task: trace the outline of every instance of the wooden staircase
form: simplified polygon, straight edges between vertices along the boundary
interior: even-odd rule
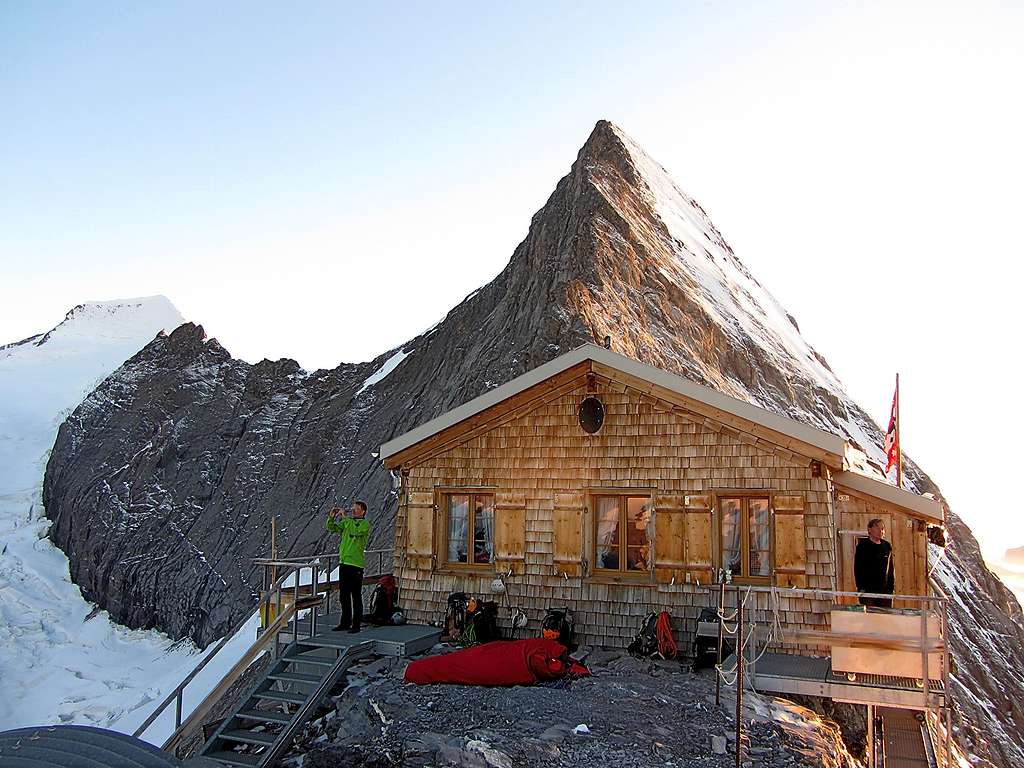
[[[273,662],[251,695],[240,704],[231,715],[224,720],[203,746],[198,754],[230,766],[247,766],[261,768],[272,766],[287,751],[298,732],[316,713],[320,704],[341,679],[352,664],[361,659],[376,655],[375,641],[369,639],[341,648],[322,636],[296,640],[288,645],[283,654]],[[331,649],[325,656],[323,649]]]

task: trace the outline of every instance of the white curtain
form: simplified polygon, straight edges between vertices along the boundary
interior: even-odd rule
[[[474,545],[474,562],[493,562],[494,556],[494,510],[492,497],[483,497],[478,499],[475,520],[475,541],[483,540],[483,551],[477,551],[478,545]]]
[[[597,522],[596,539],[597,560],[596,567],[614,569],[619,568],[619,533],[618,529],[620,517],[619,499],[615,497],[598,497],[597,502],[596,518]]]
[[[468,562],[467,550],[468,534],[469,503],[469,495],[452,495],[449,499],[448,522],[448,562]]]

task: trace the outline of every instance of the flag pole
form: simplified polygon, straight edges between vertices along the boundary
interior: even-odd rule
[[[897,454],[897,487],[902,489],[902,447],[900,435],[900,407],[899,384],[899,374],[897,371],[896,378],[896,410],[895,431]]]

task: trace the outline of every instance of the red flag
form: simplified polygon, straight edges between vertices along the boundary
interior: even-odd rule
[[[898,383],[892,403],[890,419],[885,439],[884,447],[887,455],[887,460],[886,475],[890,471],[893,466],[898,466],[900,454],[899,435],[899,416]]]

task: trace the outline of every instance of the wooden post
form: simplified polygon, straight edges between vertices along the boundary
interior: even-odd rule
[[[868,768],[876,768],[875,755],[874,713],[874,706],[871,704],[867,704],[866,739],[866,759]]]
[[[743,606],[737,589],[736,595],[737,609],[736,656],[737,660],[737,674],[736,681],[737,685],[736,698],[736,733],[735,756],[735,768],[741,768],[742,752],[742,702],[744,657],[743,626]]]
[[[717,654],[716,677],[716,706],[720,706],[721,702],[720,696],[721,690],[721,668],[723,653],[724,631],[725,584],[722,580],[720,587],[718,614],[719,619],[718,626],[718,641]]]

